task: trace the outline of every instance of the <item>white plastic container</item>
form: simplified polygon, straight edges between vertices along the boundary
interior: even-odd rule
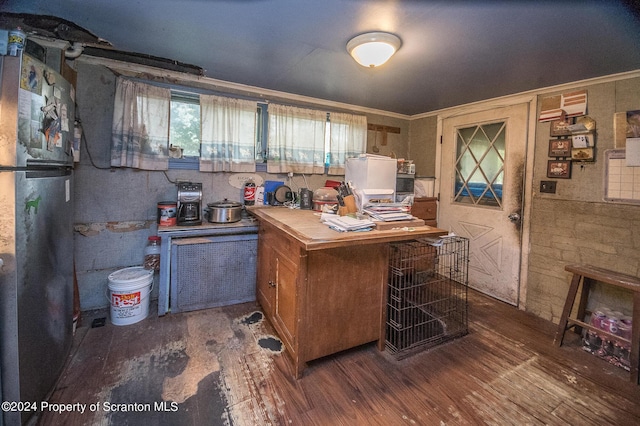
[[[148,317],[150,296],[153,285],[153,281],[154,271],[145,269],[142,267],[131,267],[116,271],[108,276],[109,284],[108,283],[110,304],[111,322],[115,325],[128,325],[136,323]]]
[[[160,268],[161,246],[160,248],[161,241],[160,237],[156,236],[149,236],[147,245],[144,250],[144,255],[143,268],[150,270],[158,271]]]
[[[356,189],[362,190],[375,189],[396,190],[397,160],[389,157],[369,154],[364,154],[358,157],[347,158],[345,165],[345,180],[349,183]]]
[[[357,207],[360,212],[368,200],[378,198],[388,198],[391,202],[395,201],[396,182],[397,170],[397,159],[382,156],[369,154],[363,154],[357,157],[347,158],[345,165],[345,179],[352,187],[356,196]]]

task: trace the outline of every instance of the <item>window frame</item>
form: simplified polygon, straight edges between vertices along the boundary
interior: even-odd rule
[[[263,102],[257,102],[256,129],[256,142],[255,146],[257,151],[259,144],[260,146],[260,153],[255,155],[256,163],[256,172],[267,172],[268,140],[268,104]]]
[[[184,156],[181,158],[169,158],[168,170],[199,170],[200,154],[196,156]],[[197,104],[200,108],[200,93],[190,92],[182,90],[178,90],[171,88],[171,104],[175,101],[181,101],[185,103]],[[200,126],[201,124],[201,116],[200,118]],[[171,126],[169,131],[171,132]],[[169,138],[169,144],[171,141]],[[201,142],[200,137],[199,140]],[[168,145],[167,149],[169,149]]]

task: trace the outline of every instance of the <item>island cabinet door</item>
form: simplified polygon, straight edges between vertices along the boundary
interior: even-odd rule
[[[258,302],[261,306],[265,315],[270,319],[273,318],[275,302],[275,278],[276,274],[275,270],[276,266],[275,257],[272,247],[272,243],[273,235],[261,228],[259,232],[258,245],[257,273],[256,282],[256,294]]]
[[[282,232],[267,223],[262,223],[260,228],[258,242],[257,293],[257,298],[267,318],[275,328],[297,366],[298,350],[298,339],[297,335],[298,313],[298,281],[301,250],[294,240],[284,237]]]
[[[275,297],[274,314],[273,318],[280,330],[281,336],[289,348],[292,353],[293,359],[297,358],[297,292],[298,264],[291,259],[291,254],[285,254],[275,249],[276,258]]]

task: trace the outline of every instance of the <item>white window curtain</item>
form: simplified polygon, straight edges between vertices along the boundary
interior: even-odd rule
[[[128,167],[149,170],[168,170],[169,119],[170,103],[170,90],[118,77],[116,85],[112,131],[111,162],[112,167]]]
[[[269,126],[267,172],[272,173],[289,173],[323,174],[325,157],[324,146],[326,122],[326,112],[274,104],[268,104]]]
[[[257,103],[253,101],[210,95],[202,95],[200,99],[201,107],[201,148],[200,171],[216,172],[220,171],[241,172],[255,172],[256,168],[255,161],[255,142]]]
[[[347,158],[354,157],[366,152],[367,124],[366,116],[343,113],[338,113],[332,112],[330,115],[330,161],[328,170],[328,174],[339,175],[344,175],[345,171],[345,163]]]

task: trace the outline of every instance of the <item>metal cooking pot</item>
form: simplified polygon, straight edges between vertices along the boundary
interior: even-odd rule
[[[241,220],[242,204],[238,202],[235,202],[224,199],[223,201],[208,203],[206,208],[204,210],[207,221],[213,223],[227,223],[236,222]]]

